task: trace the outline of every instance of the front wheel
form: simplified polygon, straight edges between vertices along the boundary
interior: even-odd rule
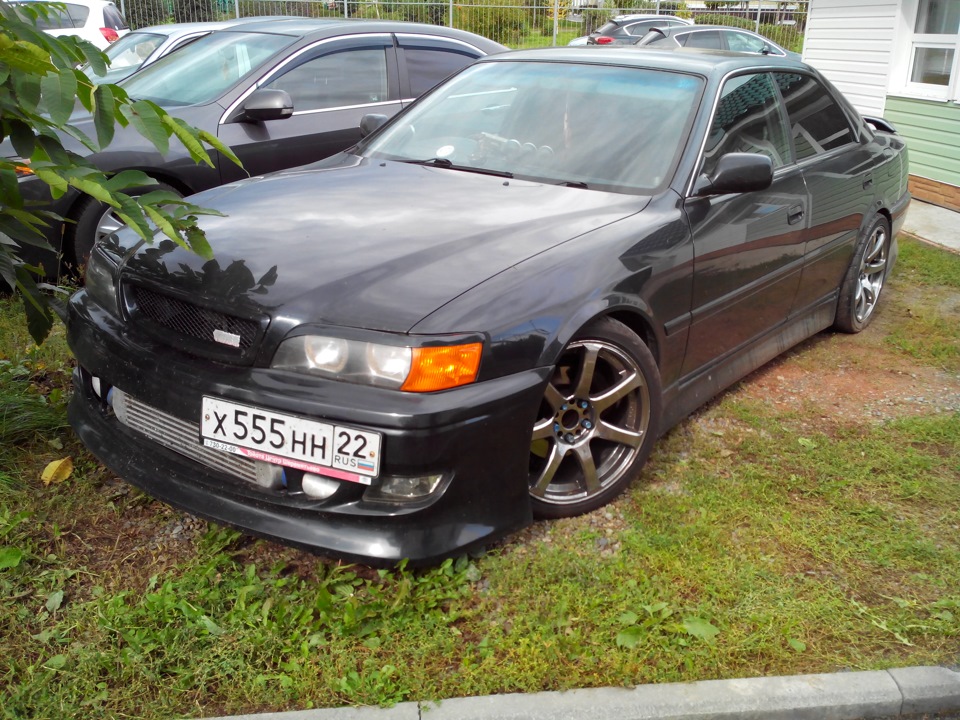
[[[570,517],[594,510],[608,503],[625,490],[644,464],[656,439],[661,410],[661,391],[659,374],[653,355],[639,337],[623,324],[610,318],[603,318],[589,324],[563,351],[547,386],[532,436],[529,481],[529,489],[534,515],[546,518]]]
[[[887,274],[891,239],[889,223],[885,217],[877,216],[859,241],[849,268],[841,286],[834,328],[842,332],[857,333],[864,329],[873,318]]]

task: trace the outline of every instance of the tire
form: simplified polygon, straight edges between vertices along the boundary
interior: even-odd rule
[[[85,196],[78,202],[70,216],[73,222],[67,223],[64,235],[64,261],[68,268],[82,277],[82,273],[95,243],[120,229],[125,224],[115,215],[112,207],[89,196]],[[177,189],[159,182],[156,186],[135,189],[126,191],[132,197],[159,190],[168,191],[183,196]]]
[[[859,333],[870,323],[876,309],[887,273],[891,238],[890,225],[884,216],[876,216],[867,231],[858,241],[851,264],[841,284],[834,329],[846,333]]]
[[[541,518],[571,517],[602,507],[624,491],[643,466],[657,437],[661,411],[661,387],[658,369],[652,354],[639,337],[623,324],[610,318],[601,318],[591,323],[563,350],[545,393],[532,435],[529,479],[530,499],[534,515]]]

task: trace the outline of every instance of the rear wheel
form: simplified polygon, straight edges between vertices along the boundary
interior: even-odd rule
[[[529,479],[531,502],[535,516],[550,518],[575,516],[603,506],[625,490],[644,464],[656,438],[660,415],[660,378],[654,358],[640,338],[624,325],[610,318],[602,318],[588,325],[563,351],[546,390],[532,436]]]
[[[74,272],[81,273],[87,262],[94,245],[119,230],[125,224],[116,214],[114,208],[91,197],[87,196],[80,200],[71,216],[72,222],[66,224],[64,256],[64,260]],[[181,193],[169,185],[159,183],[154,186],[125,191],[129,195],[134,197],[151,192],[161,190],[181,195]]]
[[[842,332],[857,333],[864,329],[872,319],[887,275],[890,246],[890,230],[888,220],[882,216],[877,216],[859,241],[849,268],[841,286],[836,318],[834,328]]]

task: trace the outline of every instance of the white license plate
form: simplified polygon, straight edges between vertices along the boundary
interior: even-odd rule
[[[379,433],[358,430],[354,428],[316,421],[204,396],[202,403],[201,434],[205,446],[263,461],[366,484],[379,475],[381,437]]]

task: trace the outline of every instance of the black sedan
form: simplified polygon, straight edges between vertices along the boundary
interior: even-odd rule
[[[165,156],[131,126],[119,129],[109,146],[93,156],[79,143],[64,135],[65,146],[87,158],[102,171],[142,170],[162,184],[160,188],[187,195],[247,176],[293,167],[328,157],[360,140],[359,119],[367,112],[392,115],[449,75],[485,55],[506,50],[504,46],[474,34],[426,24],[335,19],[269,18],[235,23],[230,29],[212,32],[152,64],[119,83],[132,98],[152,100],[173,115],[217,136],[242,159],[244,170],[213,152],[213,167],[196,164],[182,145],[174,141]],[[68,221],[49,226],[46,239],[62,257],[35,253],[25,258],[55,275],[61,264],[81,268],[96,240],[115,231],[121,224],[110,207],[72,189],[54,202],[45,184],[30,174],[19,179],[23,197],[43,204]],[[71,118],[71,124],[89,137],[97,137],[90,115]],[[13,156],[13,148],[7,140],[0,149]]]
[[[128,231],[119,232],[92,252],[84,289],[71,298],[67,337],[78,361],[70,422],[91,451],[122,477],[174,506],[270,538],[370,563],[429,562],[497,539],[539,518],[589,512],[611,501],[638,477],[657,437],[718,392],[791,346],[828,327],[855,333],[869,324],[896,254],[895,238],[908,204],[905,143],[893,133],[866,123],[816,71],[797,61],[718,53],[573,48],[521,52],[485,58],[455,76],[354,148],[308,167],[230,184],[194,198],[226,214],[202,221],[217,258],[206,262],[167,241],[149,247]]]

